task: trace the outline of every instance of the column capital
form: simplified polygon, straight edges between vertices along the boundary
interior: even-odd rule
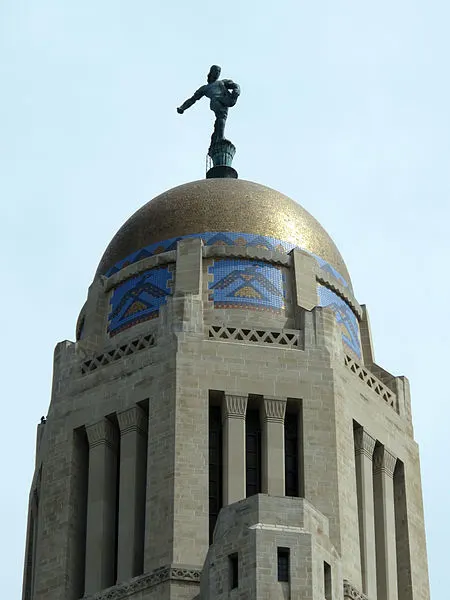
[[[89,446],[91,449],[99,445],[103,444],[113,448],[117,447],[118,438],[116,430],[113,424],[108,419],[104,418],[99,421],[88,426],[86,426],[86,430]]]
[[[264,422],[284,422],[287,400],[287,398],[280,398],[268,396],[264,396],[263,401],[263,406]]]
[[[223,413],[223,418],[236,418],[245,419],[246,412],[248,400],[248,396],[237,395],[226,393],[224,394]]]
[[[117,413],[117,417],[121,436],[133,431],[136,431],[143,434],[147,433],[148,426],[148,422],[146,414],[139,406],[135,405],[135,406]]]
[[[375,449],[374,456],[374,472],[383,472],[388,476],[392,478],[394,474],[394,471],[397,459],[392,453],[383,446],[380,446]]]
[[[357,455],[364,455],[371,460],[373,460],[373,455],[375,447],[376,441],[363,427],[359,427],[354,431],[355,443],[355,451]]]

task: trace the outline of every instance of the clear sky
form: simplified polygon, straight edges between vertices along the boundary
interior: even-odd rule
[[[204,100],[180,117],[174,109],[202,83],[212,62],[223,66],[222,74],[242,84],[242,94],[227,123],[227,133],[239,149],[234,163],[241,176],[278,189],[305,206],[331,234],[346,260],[359,302],[369,305],[377,362],[395,374],[406,374],[411,382],[416,437],[420,445],[431,580],[433,600],[448,598],[449,482],[449,386],[447,381],[450,329],[447,302],[450,292],[447,264],[450,257],[449,227],[450,89],[448,74],[450,4],[444,0],[308,1],[301,0],[204,2],[199,0],[166,2],[101,0],[1,0],[0,5],[0,173],[1,225],[2,407],[0,520],[0,566],[3,598],[20,598],[28,493],[32,475],[36,424],[49,406],[53,349],[58,340],[74,339],[75,322],[103,250],[124,220],[145,202],[171,186],[204,177],[204,165],[213,116]]]

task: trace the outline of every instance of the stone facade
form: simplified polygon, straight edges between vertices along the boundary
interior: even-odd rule
[[[23,600],[133,599],[140,600],[302,599],[307,600],[429,600],[428,577],[418,450],[413,438],[408,381],[403,377],[395,377],[374,363],[368,315],[340,280],[325,272],[310,255],[296,248],[288,253],[252,247],[205,246],[199,236],[178,241],[175,249],[138,260],[107,277],[99,276],[92,285],[80,318],[77,342],[61,341],[55,349],[52,394],[47,423],[39,425],[35,475],[31,486]],[[222,423],[222,505],[211,542],[209,538],[210,436],[209,414],[214,403],[220,406]],[[260,414],[261,492],[246,498],[248,412]],[[327,287],[354,315],[362,353],[357,357],[345,340],[345,331],[334,306],[320,306],[318,285]],[[298,420],[298,497],[286,496],[285,425],[294,418]],[[235,278],[247,280],[245,293],[254,301],[226,305],[225,292],[214,296],[215,290],[240,290]],[[145,275],[153,268],[164,268],[166,292],[155,308],[148,308],[158,280]],[[288,581],[279,581],[279,554],[289,557]],[[131,278],[144,289],[137,306],[132,286],[113,296]],[[223,260],[220,276],[211,270],[217,259]],[[272,294],[265,304],[256,302],[266,289]],[[238,585],[230,584],[230,569],[237,569]],[[132,320],[133,310],[152,317]]]

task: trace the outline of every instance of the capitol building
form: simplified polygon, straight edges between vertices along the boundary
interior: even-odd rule
[[[121,227],[104,252],[76,324],[76,339],[56,344],[49,416],[38,425],[35,470],[30,492],[22,600],[430,600],[418,446],[414,440],[408,379],[375,362],[367,307],[355,297],[350,274],[336,245],[319,223],[299,203],[266,186],[234,177],[236,172],[218,169],[203,180],[187,183],[166,191],[143,206]]]

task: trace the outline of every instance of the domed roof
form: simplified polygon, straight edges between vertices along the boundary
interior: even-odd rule
[[[232,232],[268,236],[299,247],[327,262],[350,284],[350,279],[346,266],[334,242],[314,217],[298,204],[280,192],[256,183],[239,179],[214,178],[196,181],[184,184],[164,192],[146,204],[130,217],[116,234],[107,248],[99,264],[97,275],[104,274],[119,261],[133,253],[153,243],[192,234],[211,232]]]

